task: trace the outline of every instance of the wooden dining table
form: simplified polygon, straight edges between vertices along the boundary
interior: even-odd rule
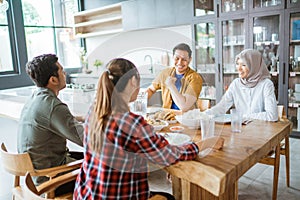
[[[230,124],[215,124],[215,135],[222,136],[225,140],[222,150],[210,150],[198,155],[197,159],[190,161],[181,161],[164,169],[172,176],[173,195],[177,199],[185,200],[192,199],[206,199],[204,200],[217,199],[230,200],[238,198],[238,182],[239,178],[248,171],[251,167],[257,163],[273,149],[275,148],[279,149],[280,143],[284,138],[288,138],[290,131],[290,122],[286,121],[270,122],[254,120],[250,123],[242,126],[242,132],[236,133],[231,132],[231,128]],[[201,139],[201,130],[190,129],[186,126],[185,129],[181,134],[186,134],[190,136],[194,142]],[[162,132],[169,132],[170,127],[179,124],[172,124],[162,130]],[[275,156],[280,156],[279,150]]]

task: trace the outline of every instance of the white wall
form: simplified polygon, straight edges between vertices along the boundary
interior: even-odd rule
[[[138,52],[137,57],[143,57],[138,59],[144,61],[144,57],[146,54],[141,53],[140,49],[159,49],[160,53],[162,53],[165,51],[171,52],[174,46],[178,44],[183,42],[188,44],[192,47],[193,40],[192,39],[192,32],[191,25],[180,26],[167,28],[151,29],[133,31],[123,32],[118,34],[112,35],[101,36],[88,38],[86,39],[87,45],[88,58],[89,66],[93,66],[94,59],[100,59],[105,64],[110,60],[116,57],[123,57],[130,53],[134,52]],[[153,59],[154,62],[160,61],[159,56]]]

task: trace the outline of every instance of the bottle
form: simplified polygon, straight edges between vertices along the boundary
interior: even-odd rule
[[[169,56],[167,51],[165,52],[161,55],[161,64],[164,66],[169,66]]]

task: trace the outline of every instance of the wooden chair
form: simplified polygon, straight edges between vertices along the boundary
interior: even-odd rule
[[[15,188],[13,191],[14,195],[19,199],[26,200],[46,200],[44,199],[50,200],[52,200],[48,198],[44,198],[40,195],[53,191],[58,187],[63,184],[67,183],[73,180],[75,180],[80,170],[81,169],[78,169],[60,176],[54,178],[48,181],[43,183],[37,187],[34,185],[33,181],[29,172],[26,173],[25,178],[25,185],[21,187]],[[159,195],[156,195],[152,197],[148,200],[167,200],[167,198],[163,196]],[[68,194],[63,196],[57,197],[54,199],[72,199],[72,194]]]
[[[15,177],[14,180],[14,188],[16,188],[20,187],[20,176],[25,176],[28,171],[32,176],[46,176],[50,178],[51,179],[58,175],[59,173],[66,172],[76,169],[80,168],[83,160],[79,160],[60,166],[45,169],[37,170],[39,169],[34,169],[29,153],[9,153],[6,148],[3,142],[1,145],[0,153],[4,169]],[[54,197],[54,192],[52,192],[47,194],[47,197],[51,197],[50,198]],[[14,200],[14,195],[13,198]]]
[[[289,135],[287,135],[283,141],[272,150],[264,157],[260,160],[260,163],[274,166],[273,188],[272,200],[277,199],[278,180],[280,161],[280,155],[284,155],[285,156],[286,164],[286,184],[288,188],[290,185],[290,158],[289,139]],[[289,121],[283,108],[279,106],[278,105],[278,109],[282,109],[282,116],[279,116],[279,121]],[[290,132],[292,132],[292,129],[293,125],[291,122],[290,128]]]
[[[210,100],[208,99],[202,99],[198,98],[196,104],[197,102],[197,105],[201,112],[202,112],[210,108]]]
[[[64,184],[72,181],[75,180],[81,169],[77,169],[60,176],[58,176],[47,181],[36,187],[32,179],[30,172],[27,172],[25,176],[25,183],[22,187],[18,187],[13,189],[13,193],[17,199],[28,200],[37,200],[54,199],[52,198],[48,198],[44,196],[48,196],[46,194],[54,192],[56,188]],[[72,199],[73,195],[72,193],[68,193],[58,197],[55,197],[56,200],[59,199]]]

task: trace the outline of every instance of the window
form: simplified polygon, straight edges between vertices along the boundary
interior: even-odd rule
[[[76,68],[75,71],[80,69],[80,58],[79,54],[82,40],[73,37],[73,14],[78,11],[78,0],[0,0],[0,39],[1,43],[0,54],[0,89],[31,85],[32,83],[25,71],[25,65],[27,61],[38,55],[46,53],[55,53],[59,58],[59,62],[63,65],[65,69]],[[8,3],[8,10],[3,10],[3,2]]]
[[[9,36],[8,26],[8,22],[6,12],[8,8],[8,3],[7,1],[3,1],[1,2],[0,3],[0,39],[1,43],[0,54],[0,74],[8,73],[12,71],[13,71],[11,48]]]
[[[55,53],[59,58],[59,62],[66,68],[71,68],[77,66],[79,67],[79,58],[80,40],[73,37],[73,30],[71,25],[73,24],[73,14],[78,11],[77,0],[38,0],[22,0],[22,5],[24,24],[26,41],[28,58],[29,60],[38,55],[46,53]]]

